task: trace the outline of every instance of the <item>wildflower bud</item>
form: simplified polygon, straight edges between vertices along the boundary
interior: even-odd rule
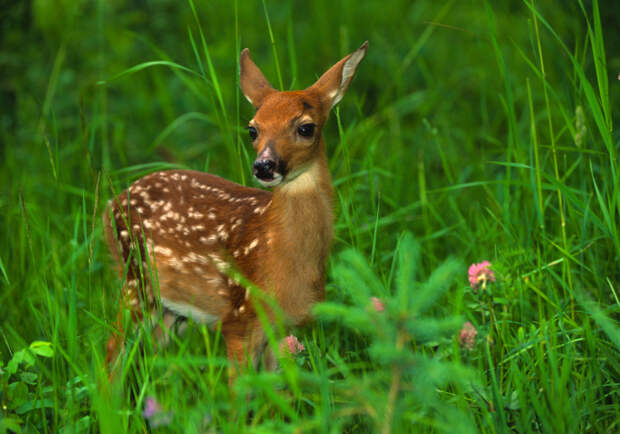
[[[384,310],[384,304],[382,300],[380,298],[376,297],[371,297],[371,302],[373,307],[376,312],[383,312]]]
[[[464,324],[459,334],[459,343],[462,348],[471,351],[474,347],[476,335],[477,335],[477,331],[473,325],[468,321],[464,323]]]
[[[280,344],[280,351],[283,353],[287,352],[293,355],[295,355],[300,352],[305,350],[305,346],[299,341],[297,337],[293,335],[289,335],[282,340]]]
[[[169,424],[171,419],[170,413],[164,412],[161,407],[161,406],[154,397],[148,397],[146,400],[144,409],[142,414],[144,418],[148,421],[151,428],[156,428],[160,426],[164,426]]]

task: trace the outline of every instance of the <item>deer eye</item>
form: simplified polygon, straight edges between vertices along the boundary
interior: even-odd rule
[[[248,129],[249,135],[253,142],[257,137],[258,135],[258,132],[255,127],[251,126],[249,126]]]
[[[315,128],[315,124],[309,123],[308,124],[304,124],[298,127],[297,131],[300,136],[307,137],[311,137],[314,133]]]

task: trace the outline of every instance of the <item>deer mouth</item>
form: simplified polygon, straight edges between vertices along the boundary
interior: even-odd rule
[[[275,172],[271,177],[259,178],[259,177],[255,175],[256,178],[259,183],[264,187],[274,187],[278,185],[282,182],[283,178],[282,174]]]

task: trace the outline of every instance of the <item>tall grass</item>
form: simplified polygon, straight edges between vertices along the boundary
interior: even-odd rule
[[[0,432],[262,431],[379,432],[614,432],[618,430],[620,361],[620,298],[620,181],[614,111],[618,104],[619,37],[614,30],[613,3],[469,2],[392,1],[364,4],[357,2],[148,2],[139,8],[103,2],[21,2],[7,9],[0,58],[8,73],[1,83],[0,216],[3,226],[0,243]],[[282,355],[279,372],[248,372],[229,390],[225,352],[220,334],[193,322],[165,348],[152,348],[148,327],[135,330],[114,383],[103,369],[104,343],[112,331],[121,287],[104,246],[100,218],[104,203],[140,176],[162,168],[181,167],[209,171],[249,185],[252,154],[243,129],[253,113],[238,92],[238,53],[245,46],[276,88],[302,88],[367,38],[370,42],[368,56],[324,131],[336,192],[336,232],[328,267],[327,301],[315,308],[316,322],[295,332],[306,348],[299,355]],[[469,263],[491,260],[496,279],[482,288],[471,288],[466,278]],[[459,333],[466,320],[478,331],[472,348],[460,343]],[[161,405],[157,417],[142,413],[155,400]],[[278,347],[276,326],[271,344]]]

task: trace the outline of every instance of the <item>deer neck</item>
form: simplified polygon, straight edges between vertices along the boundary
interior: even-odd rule
[[[281,276],[282,280],[267,283],[275,290],[275,294],[284,310],[294,322],[301,322],[307,317],[310,304],[323,299],[325,263],[331,240],[333,223],[331,178],[328,169],[325,155],[322,151],[319,156],[301,173],[289,182],[276,188],[274,192],[271,205],[265,215],[270,221],[273,231],[269,236],[271,244],[270,266],[274,276]]]
[[[331,236],[333,222],[332,207],[332,193],[331,178],[328,170],[326,157],[323,153],[307,166],[304,171],[299,174],[293,179],[275,189],[270,209],[272,218],[282,241],[288,243],[292,243],[302,250],[299,255],[306,255],[310,253],[307,249],[314,249],[316,243],[329,244],[329,240],[320,237]]]

